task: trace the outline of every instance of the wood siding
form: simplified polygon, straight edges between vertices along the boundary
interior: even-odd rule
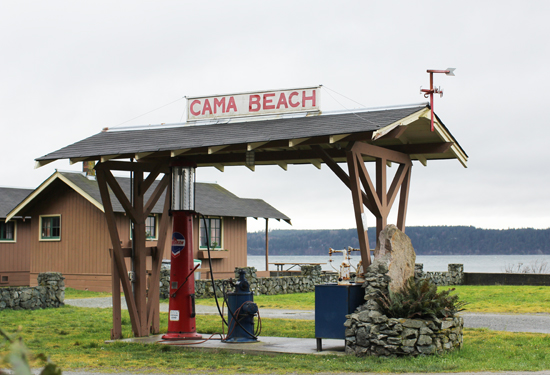
[[[111,275],[111,261],[108,250],[112,247],[104,213],[61,181],[56,181],[36,199],[28,214],[34,218],[28,226],[28,233],[24,236],[28,239],[30,266],[27,270],[27,275],[30,269],[30,285],[36,285],[38,272],[60,272],[64,275],[66,286],[78,289],[86,289],[94,291],[110,291]],[[211,260],[215,278],[233,277],[235,267],[247,266],[247,238],[245,218],[222,217],[223,248],[228,252],[228,258]],[[40,241],[40,215],[61,215],[61,232],[59,241]],[[121,213],[116,213],[116,218],[122,247],[131,247],[130,234],[130,219]],[[199,259],[199,220],[194,218],[194,258]],[[167,240],[163,259],[170,259],[171,241]],[[148,241],[146,246],[155,246],[157,241]],[[147,258],[147,269],[151,269],[151,259]],[[209,268],[207,259],[203,259],[203,267]],[[128,270],[132,270],[127,259]],[[172,224],[168,231],[172,232]]]
[[[41,272],[61,272],[66,278],[66,286],[81,289],[86,289],[86,283],[89,290],[104,290],[105,283],[110,282],[111,262],[108,249],[112,247],[104,213],[65,184],[60,181],[57,182],[37,200],[30,213],[34,219],[31,223],[30,237],[31,241],[31,265],[30,269],[32,285],[36,285],[36,276]],[[61,232],[59,241],[40,241],[40,215],[61,215]],[[129,244],[129,219],[122,214],[117,214],[117,223],[124,247]]]
[[[31,220],[22,221],[21,219],[15,220],[16,230],[15,237],[17,242],[8,242],[0,241],[0,286],[28,286],[30,282],[29,276],[30,268],[30,257],[31,239],[30,235],[31,227]]]

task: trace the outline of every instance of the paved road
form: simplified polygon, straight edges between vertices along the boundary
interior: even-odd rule
[[[475,313],[463,313],[466,328],[486,328],[503,331],[518,332],[550,333],[550,314],[497,314]],[[313,310],[294,310],[272,309],[261,309],[260,312],[261,317],[268,318],[295,319],[314,320],[315,315]],[[107,308],[112,307],[111,297],[105,297],[103,298],[77,299],[65,300],[65,304],[81,307],[94,307]],[[196,305],[196,313],[202,315],[218,315],[217,308],[213,306]],[[168,312],[168,304],[160,304],[161,311]],[[122,306],[126,308],[124,300]]]

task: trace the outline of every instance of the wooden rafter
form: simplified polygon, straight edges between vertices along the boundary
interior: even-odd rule
[[[350,184],[350,178],[348,175],[334,160],[326,151],[326,150],[319,146],[312,146],[312,148],[323,161],[336,175],[347,187],[351,189]],[[361,190],[362,202],[370,211],[374,210],[373,204],[365,193]]]
[[[371,204],[368,208],[376,218],[376,233],[377,237],[386,225],[389,213],[399,190],[401,191],[401,195],[398,216],[398,226],[404,230],[410,180],[410,174],[412,163],[408,155],[368,144],[357,142],[348,148],[347,155],[349,174],[349,185],[352,192],[353,203],[362,258],[364,254],[369,254],[368,243],[368,238],[363,217],[363,198],[361,192],[361,184]],[[316,149],[327,165],[346,183],[346,175],[328,155],[322,154],[324,150]],[[390,186],[387,190],[387,171],[388,161],[393,161],[400,164]],[[375,159],[376,167],[376,183],[374,184],[370,177],[364,162],[365,157]],[[368,264],[364,259],[362,264]]]

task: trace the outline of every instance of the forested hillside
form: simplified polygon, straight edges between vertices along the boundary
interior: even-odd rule
[[[500,230],[482,229],[469,226],[432,226],[428,227],[406,227],[406,233],[410,238],[417,254],[422,255],[440,255],[457,254],[470,255],[493,254],[550,254],[550,229],[514,229]],[[269,254],[274,255],[326,255],[329,248],[340,249],[359,246],[356,229],[340,229],[338,230],[275,230],[269,232]],[[265,253],[265,232],[248,233],[248,255],[261,255]],[[369,228],[368,232],[371,248],[375,248],[375,228]]]

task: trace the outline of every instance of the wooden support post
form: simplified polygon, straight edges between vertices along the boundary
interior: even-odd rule
[[[405,175],[402,185],[401,183],[401,188],[399,206],[398,212],[397,225],[398,229],[405,233],[405,226],[406,216],[408,204],[408,199],[410,187],[410,184],[412,169],[410,165]]]
[[[107,184],[106,175],[112,172],[96,168],[97,178],[102,201],[104,207],[106,220],[112,243],[114,260],[123,289],[132,325],[132,329],[135,337],[140,337],[142,336],[139,324],[138,325],[139,317],[137,311],[134,297],[130,283],[127,276],[128,275],[119,237],[114,213]],[[115,327],[116,322],[113,323]]]
[[[134,292],[139,321],[140,331],[143,336],[148,335],[149,331],[147,324],[147,305],[146,292],[147,288],[146,283],[146,263],[145,246],[146,236],[144,210],[144,192],[142,191],[143,177],[143,172],[139,171],[134,173],[134,208],[136,216],[136,220],[134,223],[133,243],[134,251],[134,270],[135,274],[134,287]]]
[[[266,271],[269,271],[269,262],[268,258],[269,256],[269,240],[268,229],[269,231],[268,222],[269,218],[265,218],[266,222],[265,239],[265,259]]]
[[[120,276],[118,272],[113,253],[113,249],[110,249],[109,251],[111,258],[112,289],[112,303],[113,307],[112,311],[113,327],[111,330],[111,340],[122,339],[121,317],[121,309]]]
[[[380,216],[377,216],[376,237],[378,239],[381,231],[386,227],[387,223],[387,218],[389,210],[387,204],[387,192],[386,188],[387,184],[387,177],[386,175],[387,171],[387,167],[386,163],[387,159],[383,158],[376,158],[376,192],[378,196],[381,205]]]
[[[368,240],[368,235],[364,223],[364,217],[363,204],[361,190],[361,186],[359,178],[359,172],[357,164],[357,159],[354,151],[350,150],[347,154],[349,174],[350,178],[350,188],[352,193],[352,197],[357,228],[362,263],[365,270],[371,264],[369,243]]]
[[[151,286],[149,290],[147,305],[147,316],[148,326],[151,327],[151,333],[158,333],[160,329],[159,314],[159,292],[160,272],[163,254],[171,222],[169,212],[171,199],[171,187],[169,183],[166,189],[165,198],[162,216],[160,222],[156,256],[153,256],[153,260],[151,282]]]

